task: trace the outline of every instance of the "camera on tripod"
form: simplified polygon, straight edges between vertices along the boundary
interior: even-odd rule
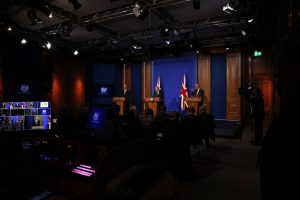
[[[252,81],[248,83],[247,87],[242,87],[238,88],[239,95],[246,97],[246,98],[250,98],[250,97],[252,94],[252,92],[255,86],[253,81]]]

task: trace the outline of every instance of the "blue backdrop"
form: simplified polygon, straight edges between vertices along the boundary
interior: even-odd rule
[[[226,119],[226,55],[225,53],[221,53],[219,54],[212,54],[211,57],[211,111],[215,118],[218,119]]]
[[[180,106],[180,94],[181,84],[183,79],[183,75],[185,72],[186,80],[186,85],[190,94],[191,88],[195,85],[197,75],[197,71],[196,56],[188,56],[190,57],[162,59],[153,60],[152,67],[152,78],[151,95],[153,95],[154,90],[157,80],[158,74],[160,74],[161,83],[161,87],[164,92],[164,101],[168,111],[181,111]]]
[[[134,63],[132,64],[131,65],[131,103],[132,105],[136,105],[137,107],[138,112],[141,113],[142,109],[142,64],[140,63]]]
[[[93,66],[93,70],[92,75],[93,79],[92,84],[114,84],[115,86],[115,93],[116,97],[121,95],[122,87],[122,70],[121,65],[111,64],[94,64]],[[94,97],[93,99],[93,103],[108,104],[112,104],[112,98],[110,97]]]

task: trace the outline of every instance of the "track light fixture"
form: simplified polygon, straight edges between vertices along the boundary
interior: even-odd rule
[[[69,0],[69,2],[73,5],[74,9],[78,10],[81,6],[81,4],[76,0]]]
[[[147,17],[149,12],[148,11],[147,9],[142,7],[142,5],[138,2],[136,2],[133,7],[133,13],[138,19],[143,20]]]

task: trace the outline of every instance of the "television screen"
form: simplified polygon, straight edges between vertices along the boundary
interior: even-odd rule
[[[111,97],[115,96],[115,86],[112,84],[95,84],[93,90],[94,90],[93,92],[95,97]]]
[[[49,101],[26,101],[24,102],[0,102],[0,131],[7,131],[28,130],[47,130],[51,129],[51,106]]]
[[[90,133],[98,139],[108,142],[112,140],[115,124],[116,114],[116,110],[114,106],[101,106],[97,105],[99,106],[94,106],[90,108],[88,121],[87,128],[92,132]]]

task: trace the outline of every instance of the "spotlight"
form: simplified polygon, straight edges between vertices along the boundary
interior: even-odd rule
[[[27,40],[26,39],[22,39],[21,42],[22,46],[23,45],[27,44]]]
[[[252,23],[254,19],[252,18],[248,20],[248,23]]]
[[[223,5],[223,11],[229,14],[231,14],[231,11],[237,11],[233,9],[229,4],[228,2],[224,7]]]
[[[170,44],[170,40],[165,40],[165,42],[168,46]]]
[[[147,9],[143,9],[141,5],[139,4],[141,3],[136,2],[133,8],[133,13],[138,19],[143,20],[148,16],[148,11]]]
[[[44,48],[51,49],[52,46],[50,42],[48,41],[47,43],[43,45]]]
[[[75,55],[73,56],[77,56],[79,52],[76,50],[75,50],[73,54]]]
[[[7,29],[9,32],[12,31],[12,27],[10,25]]]
[[[69,0],[69,1],[73,6],[77,11],[81,6],[81,4],[76,0]]]
[[[241,32],[244,37],[246,36],[246,32],[247,31],[243,30]]]

